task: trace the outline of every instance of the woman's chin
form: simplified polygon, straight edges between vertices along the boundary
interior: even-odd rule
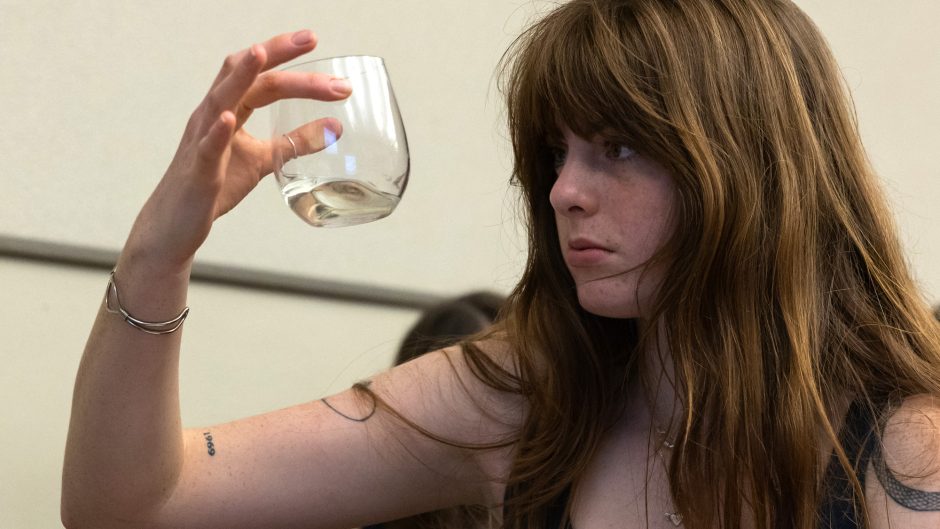
[[[636,318],[641,316],[640,311],[635,299],[609,299],[609,297],[603,297],[588,295],[579,289],[578,293],[579,303],[584,310],[594,315],[611,318],[624,319]]]

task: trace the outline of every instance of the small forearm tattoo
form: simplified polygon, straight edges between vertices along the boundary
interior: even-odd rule
[[[210,457],[215,455],[216,451],[215,444],[213,440],[213,437],[209,431],[205,431],[203,435],[206,441],[208,454]]]
[[[872,463],[878,480],[886,492],[895,502],[901,506],[914,511],[940,511],[940,492],[929,492],[909,487],[900,482],[887,466],[882,454],[875,453]]]

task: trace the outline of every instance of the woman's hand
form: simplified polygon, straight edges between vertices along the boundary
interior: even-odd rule
[[[208,235],[213,221],[236,206],[272,168],[272,144],[250,136],[242,127],[254,110],[284,98],[306,98],[335,101],[347,97],[351,91],[347,82],[327,75],[269,70],[314,49],[317,39],[308,29],[291,34],[283,34],[227,57],[209,92],[191,116],[175,156],[167,171],[138,216],[125,248],[125,257],[144,258],[150,267],[173,273],[185,270],[196,251]],[[298,129],[291,135],[302,154],[323,149],[323,127],[330,128],[337,137],[341,133],[337,121],[330,119],[322,119]]]

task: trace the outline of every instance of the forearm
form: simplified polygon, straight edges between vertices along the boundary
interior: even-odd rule
[[[172,491],[182,466],[182,443],[178,391],[178,363],[182,330],[167,335],[150,335],[126,323],[120,315],[108,312],[103,301],[87,343],[76,380],[64,467],[62,507],[64,520],[77,519],[102,523],[110,517],[137,520],[150,517]],[[148,259],[130,256],[126,251],[116,267],[115,282],[118,286],[122,304],[134,317],[149,321],[162,321],[177,315],[185,305],[190,265],[163,267]]]
[[[191,115],[173,160],[138,216],[116,268],[115,280],[123,307],[136,319],[154,322],[171,320],[184,308],[192,257],[208,236],[214,220],[239,204],[272,168],[272,145],[251,136],[240,127],[254,109],[285,97],[339,100],[349,96],[349,88],[337,89],[328,74],[293,75],[270,70],[313,49],[317,39],[308,29],[281,35],[228,56],[204,99]],[[174,510],[176,496],[188,475],[183,469],[184,443],[179,410],[178,367],[182,329],[166,335],[149,335],[108,310],[103,302],[85,349],[75,386],[63,475],[62,514],[67,527],[154,527],[159,516]],[[194,510],[186,516],[199,516]]]

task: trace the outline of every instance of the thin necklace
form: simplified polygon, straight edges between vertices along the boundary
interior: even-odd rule
[[[661,445],[657,448],[656,452],[666,474],[668,482],[668,466],[663,453],[666,450],[671,450],[675,447],[675,443],[668,438],[667,433],[664,429],[657,427],[656,430],[661,439]],[[665,518],[671,522],[676,527],[682,526],[683,516],[677,511],[665,511],[664,514]]]

